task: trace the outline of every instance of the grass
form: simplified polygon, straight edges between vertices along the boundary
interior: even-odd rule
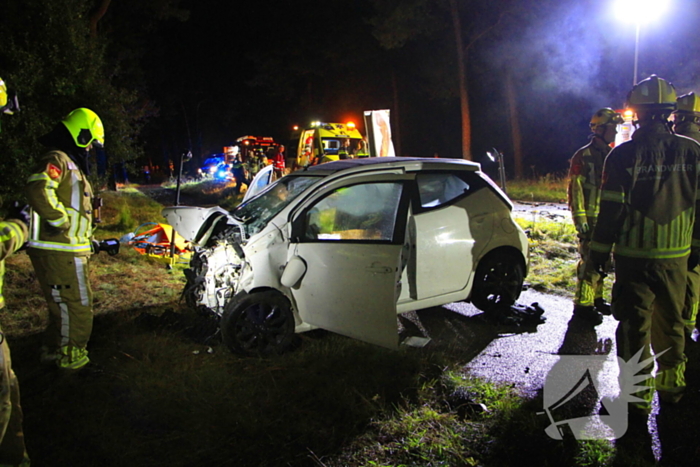
[[[557,222],[540,219],[531,220],[515,219],[524,230],[529,231],[530,245],[530,268],[526,279],[531,288],[568,297],[573,297],[576,284],[576,267],[579,257],[577,246],[576,232],[571,222]]]
[[[537,202],[550,202],[565,203],[567,198],[567,189],[568,179],[555,176],[548,175],[539,179],[526,179],[510,181],[506,184],[508,195],[511,199],[524,201]]]
[[[95,293],[95,325],[90,346],[91,358],[105,368],[105,375],[94,379],[58,375],[38,365],[39,335],[46,323],[46,311],[27,256],[21,253],[8,259],[5,292],[8,305],[3,311],[2,324],[12,348],[14,368],[20,380],[28,450],[35,465],[56,466],[293,466],[507,466],[529,454],[537,465],[608,465],[610,446],[587,443],[564,444],[545,437],[545,420],[536,414],[542,403],[523,398],[510,388],[474,378],[462,371],[466,356],[455,350],[407,349],[399,353],[322,331],[301,334],[297,351],[271,358],[243,358],[232,354],[215,339],[216,323],[187,311],[179,300],[184,281],[181,264],[170,270],[126,247],[116,256],[95,255],[90,279]],[[573,235],[571,226],[539,222],[531,226],[533,255],[532,286],[570,294],[571,284],[548,278],[560,270],[563,277],[573,266]],[[145,222],[159,222],[161,205],[135,190],[106,194],[97,238],[120,237]],[[199,185],[207,200],[221,200],[227,187]],[[197,196],[197,185],[183,186],[183,196]]]

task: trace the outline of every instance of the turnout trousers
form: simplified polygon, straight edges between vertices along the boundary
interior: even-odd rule
[[[80,368],[89,362],[86,349],[92,331],[93,321],[93,313],[92,304],[93,296],[89,281],[89,257],[60,254],[32,254],[30,249],[30,257],[49,309],[49,320],[45,342],[51,352],[56,352],[60,354],[58,365],[63,368],[70,369]]]
[[[574,305],[583,306],[594,306],[595,299],[603,298],[603,276],[597,273],[592,266],[589,256],[590,236],[579,236],[579,242],[578,249],[580,256],[576,271],[578,280],[574,298]],[[606,265],[606,269],[609,269],[609,265]]]
[[[652,352],[656,357],[657,368],[656,377],[652,377],[653,362],[648,363],[638,374],[645,374],[649,375],[645,382],[649,389],[634,394],[645,401],[633,405],[650,411],[654,387],[663,401],[677,402],[681,398],[686,385],[684,376],[687,359],[684,354],[685,337],[682,313],[684,305],[687,275],[687,258],[656,260],[633,258],[615,255],[616,280],[613,286],[613,315],[619,322],[616,332],[617,355],[627,362],[641,349],[641,361],[651,358]]]
[[[2,342],[0,346],[0,458],[0,464],[19,465],[26,456],[23,429],[23,415],[20,403],[20,393],[18,381],[12,368],[10,350],[3,334],[0,330],[0,338]]]
[[[698,308],[700,301],[700,265],[687,272],[687,283],[685,304],[683,312],[683,318],[687,335],[690,335],[696,327]]]

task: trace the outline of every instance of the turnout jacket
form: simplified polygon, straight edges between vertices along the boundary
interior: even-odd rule
[[[684,122],[675,126],[674,129],[676,134],[688,137],[700,143],[700,128],[697,123],[689,122]]]
[[[663,122],[654,122],[635,130],[631,140],[620,145],[611,151],[606,160],[604,167],[599,217],[601,221],[595,227],[590,247],[593,252],[609,253],[613,248],[616,256],[655,260],[681,258],[689,254],[691,247],[700,247],[700,219],[695,215],[700,206],[698,199],[698,164],[700,160],[700,145],[691,139],[671,133]]]
[[[595,223],[598,216],[603,165],[606,157],[611,149],[603,140],[598,137],[594,136],[588,144],[578,150],[571,159],[569,173],[568,202],[574,221],[578,219],[585,220],[592,227]]]
[[[3,282],[5,267],[4,260],[19,249],[23,245],[27,238],[27,228],[23,222],[15,220],[0,221],[0,309],[4,308],[4,299],[2,294]]]
[[[82,256],[91,255],[93,190],[87,178],[76,163],[64,152],[57,150],[51,150],[41,159],[34,173],[29,177],[26,187],[26,193],[29,203],[33,210],[32,223],[30,230],[29,251],[33,254],[41,255],[50,254],[66,254]]]

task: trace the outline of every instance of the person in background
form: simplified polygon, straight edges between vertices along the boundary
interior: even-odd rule
[[[9,466],[18,466],[27,467],[31,464],[25,446],[23,428],[23,414],[20,402],[20,393],[19,384],[12,368],[11,353],[5,336],[0,328],[0,467]],[[6,258],[21,248],[26,244],[28,233],[29,216],[28,207],[20,209],[15,209],[9,219],[0,222],[0,310],[4,310],[5,302],[2,292]],[[7,114],[11,115],[19,111],[19,104],[16,95],[8,93],[6,85],[0,77],[0,114]]]
[[[231,164],[231,171],[236,183],[235,191],[236,195],[240,193],[243,185],[249,183],[245,175],[245,166],[241,160],[240,153],[236,145],[233,150],[233,158]]]
[[[281,178],[285,175],[286,165],[286,161],[284,153],[285,148],[284,145],[279,145],[273,157],[273,168],[275,176],[275,179]]]
[[[578,236],[580,257],[577,267],[577,286],[574,297],[574,306],[573,315],[594,325],[602,324],[603,316],[611,313],[610,306],[603,297],[603,285],[604,274],[600,274],[592,268],[589,259],[589,248],[592,232],[597,222],[600,197],[600,187],[604,161],[611,149],[610,144],[614,142],[617,131],[617,125],[623,121],[622,116],[610,108],[602,108],[593,115],[590,122],[591,135],[589,143],[576,151],[570,162],[568,193],[568,203]]]

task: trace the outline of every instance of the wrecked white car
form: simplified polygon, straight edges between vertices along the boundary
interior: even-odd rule
[[[176,206],[162,211],[170,225],[198,247],[188,270],[185,296],[190,306],[219,317],[223,341],[233,351],[251,354],[279,353],[292,345],[294,334],[320,328],[390,348],[397,348],[399,341],[397,314],[467,299],[483,311],[513,304],[519,296],[528,266],[528,238],[511,217],[512,206],[506,195],[481,171],[478,164],[457,159],[397,158],[348,159],[316,166],[284,176],[231,212],[218,208]]]

